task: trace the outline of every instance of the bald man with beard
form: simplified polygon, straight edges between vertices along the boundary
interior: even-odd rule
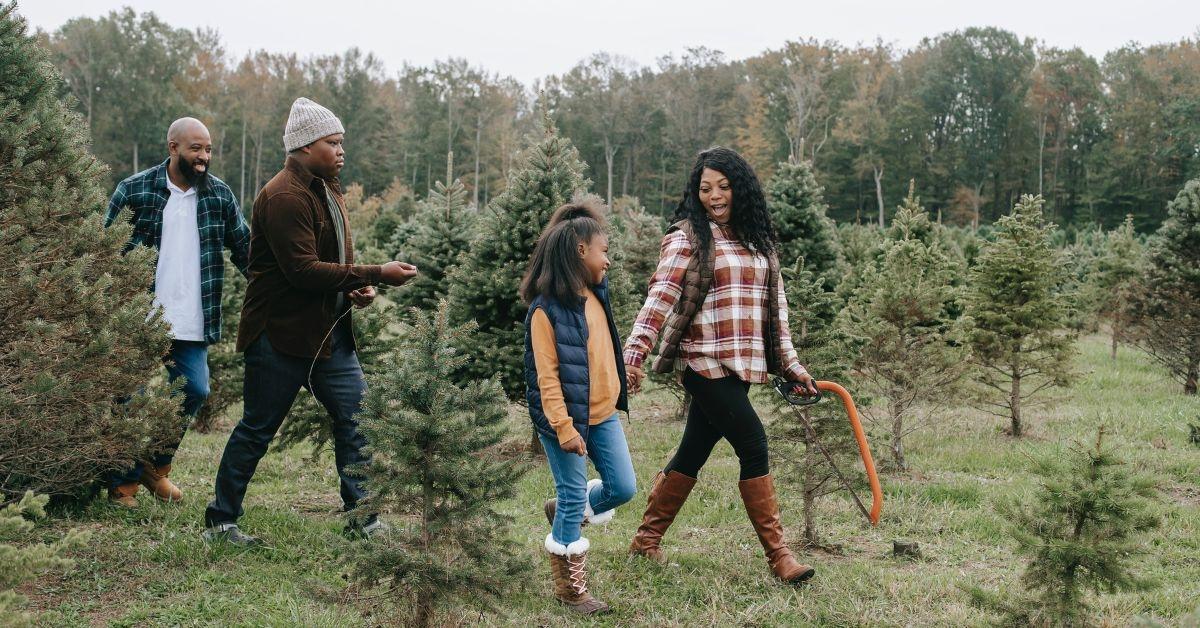
[[[245,276],[248,263],[250,232],[235,196],[226,184],[210,173],[212,142],[208,129],[196,118],[183,117],[170,124],[167,135],[168,159],[119,183],[110,200],[105,225],[109,225],[124,214],[134,227],[127,249],[137,246],[150,246],[159,252],[153,289],[155,306],[161,309],[170,327],[173,341],[164,361],[170,382],[184,376],[179,438],[165,451],[139,462],[125,472],[112,475],[109,484],[109,500],[127,508],[137,507],[135,495],[142,484],[158,499],[173,503],[183,498],[181,490],[169,480],[173,456],[186,429],[209,395],[208,346],[220,340],[222,286],[224,275],[223,249],[229,249],[233,263]]]

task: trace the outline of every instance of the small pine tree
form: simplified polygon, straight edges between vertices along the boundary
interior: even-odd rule
[[[1132,302],[1132,336],[1135,343],[1167,368],[1173,376],[1183,384],[1185,394],[1196,395],[1200,378],[1200,179],[1192,179],[1168,206],[1168,218],[1158,229],[1149,246],[1149,273]]]
[[[22,583],[28,581],[49,570],[69,570],[73,565],[73,561],[63,556],[66,551],[84,545],[91,535],[85,531],[73,530],[53,544],[8,544],[26,535],[35,526],[31,520],[45,517],[44,506],[48,500],[48,496],[37,496],[28,491],[20,500],[0,508],[0,564],[5,566],[0,572],[0,626],[33,626],[33,617],[20,609],[25,604],[25,598],[13,590]]]
[[[460,264],[450,275],[449,299],[455,322],[476,321],[479,326],[463,350],[474,358],[464,366],[464,376],[478,381],[498,375],[506,393],[512,399],[523,398],[525,387],[523,368],[524,320],[528,306],[519,298],[519,284],[527,267],[537,240],[554,210],[591,185],[583,174],[585,166],[570,140],[560,135],[548,113],[543,110],[529,147],[520,158],[503,193],[492,200],[482,218],[475,237]]]
[[[966,310],[971,319],[967,333],[973,358],[979,367],[975,376],[982,388],[978,400],[983,408],[994,414],[1009,418],[1011,436],[1020,437],[1023,431],[1022,409],[1032,396],[1048,387],[1065,385],[1072,379],[1071,362],[1074,352],[1075,336],[1064,329],[1069,307],[1058,288],[1062,278],[1056,254],[1050,243],[1049,228],[1043,220],[1041,196],[1024,195],[1011,212],[995,223],[994,240],[985,244],[969,274]]]
[[[30,491],[50,495],[80,494],[108,472],[127,467],[178,434],[178,400],[170,397],[164,383],[147,384],[161,375],[161,359],[170,344],[166,325],[159,315],[146,320],[151,310],[155,252],[143,246],[123,254],[132,230],[125,219],[110,229],[104,229],[104,168],[88,151],[87,129],[83,121],[58,99],[60,79],[37,40],[27,35],[25,21],[15,13],[15,4],[0,5],[0,191],[0,256],[6,267],[0,275],[0,417],[0,500]]]
[[[1031,558],[1020,580],[1024,593],[1004,595],[973,588],[968,589],[975,604],[1000,614],[1007,626],[1093,626],[1085,594],[1089,591],[1096,593],[1145,590],[1154,584],[1133,573],[1133,562],[1148,552],[1141,537],[1161,524],[1154,507],[1156,493],[1153,479],[1131,475],[1104,441],[1106,431],[1102,426],[1092,447],[1077,446],[1065,464],[1056,456],[1037,463],[1035,470],[1043,480],[1033,503],[1011,502],[1003,510],[1012,522],[1008,530],[1017,543],[1017,553]]]
[[[1115,360],[1118,344],[1126,338],[1126,330],[1130,323],[1131,299],[1141,284],[1144,272],[1144,252],[1143,247],[1134,230],[1132,215],[1128,215],[1122,226],[1107,234],[1103,251],[1096,265],[1095,279],[1091,285],[1095,295],[1097,318],[1109,323],[1111,336],[1111,355]]]
[[[812,272],[824,276],[831,285],[837,279],[836,272],[840,253],[834,223],[826,216],[827,206],[823,199],[823,188],[817,183],[810,161],[789,161],[778,165],[775,173],[764,190],[771,215],[780,239],[779,258],[783,266],[790,266],[798,259],[803,257],[806,265]]]
[[[953,313],[956,309],[960,291],[952,286],[957,272],[955,264],[945,255],[938,225],[931,223],[910,186],[909,196],[898,209],[884,243],[880,261],[868,261],[860,284],[841,315],[841,322],[850,333],[866,340],[855,369],[883,403],[891,433],[891,452],[894,465],[901,470],[907,469],[903,438],[928,423],[916,421],[912,415],[917,407],[923,407],[928,418],[938,407],[958,398],[959,384],[965,373],[966,351],[954,341],[959,332]]]
[[[770,426],[774,454],[785,470],[780,478],[799,483],[803,499],[804,539],[809,546],[820,546],[822,541],[817,520],[819,498],[843,489],[829,463],[817,448],[817,439],[843,471],[850,469],[857,458],[857,448],[849,422],[839,401],[835,398],[801,409],[811,426],[811,430],[795,418],[793,411],[781,397],[774,393],[771,398],[775,419]],[[805,267],[801,258],[793,266],[782,271],[789,308],[789,322],[794,346],[802,362],[813,371],[813,377],[836,382],[852,390],[851,367],[862,348],[862,339],[851,336],[836,324],[837,315],[844,305],[841,299],[826,288],[824,279]],[[861,396],[855,402],[865,401]]]
[[[500,502],[512,498],[528,465],[516,459],[502,460],[487,453],[504,438],[507,407],[503,391],[495,377],[456,385],[453,376],[471,356],[456,350],[474,333],[473,324],[455,328],[448,321],[448,305],[443,301],[433,316],[413,309],[414,325],[395,352],[384,356],[384,365],[371,376],[359,421],[373,459],[358,470],[365,476],[369,495],[358,508],[363,512],[390,512],[398,518],[396,528],[353,547],[345,559],[354,579],[369,586],[383,586],[404,596],[415,608],[411,625],[432,626],[437,610],[451,599],[490,609],[530,566],[510,530],[512,518],[496,509]]]
[[[406,255],[401,259],[416,265],[420,274],[396,293],[396,304],[405,309],[409,307],[432,308],[447,294],[447,278],[470,243],[477,213],[467,207],[468,192],[460,180],[453,178],[453,153],[447,156],[446,182],[438,181],[427,198],[419,203],[412,222],[414,229],[405,242],[397,246]]]

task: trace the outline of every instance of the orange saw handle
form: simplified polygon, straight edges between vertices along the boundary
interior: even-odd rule
[[[883,499],[881,487],[866,437],[854,401],[846,389],[835,382],[820,380],[813,382],[818,390],[833,393],[839,397],[847,413],[859,450],[869,482],[872,495],[872,505],[868,514],[868,518],[872,525],[877,525],[881,514]],[[801,395],[790,389],[798,383],[786,381],[786,387],[776,384],[780,392],[792,405],[810,405],[820,400],[823,395]]]

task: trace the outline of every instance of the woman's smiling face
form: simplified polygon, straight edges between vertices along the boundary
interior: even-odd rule
[[[728,179],[722,172],[705,167],[702,173],[698,193],[699,198],[709,218],[717,223],[724,224],[728,223],[731,217],[733,196],[732,189]]]

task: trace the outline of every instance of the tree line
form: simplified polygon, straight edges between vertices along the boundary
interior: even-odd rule
[[[863,47],[800,38],[741,61],[702,46],[662,57],[648,68],[607,53],[593,54],[568,71],[527,85],[455,58],[389,72],[377,57],[353,47],[343,54],[309,57],[260,51],[236,59],[223,48],[217,31],[174,28],[154,15],[126,8],[99,18],[74,18],[52,33],[40,33],[86,121],[97,156],[112,168],[113,181],[159,160],[168,122],[184,114],[200,117],[214,130],[216,171],[246,202],[278,167],[280,127],[293,97],[305,93],[343,115],[352,154],[343,177],[373,195],[391,187],[424,196],[442,176],[447,152],[460,156],[454,168],[477,208],[504,190],[523,136],[535,126],[535,109],[542,103],[579,150],[602,197],[637,196],[653,213],[669,214],[691,156],[714,143],[730,146],[747,156],[765,179],[790,158],[810,161],[824,188],[832,219],[886,224],[906,196],[909,179],[931,213],[946,223],[975,226],[999,219],[1025,192],[1043,195],[1047,217],[1061,225],[1117,226],[1131,213],[1140,232],[1152,231],[1166,217],[1166,205],[1186,181],[1200,173],[1200,38],[1146,46],[1130,44],[1096,59],[1077,48],[1053,48],[998,28],[972,28],[931,36],[907,51],[879,41]]]

